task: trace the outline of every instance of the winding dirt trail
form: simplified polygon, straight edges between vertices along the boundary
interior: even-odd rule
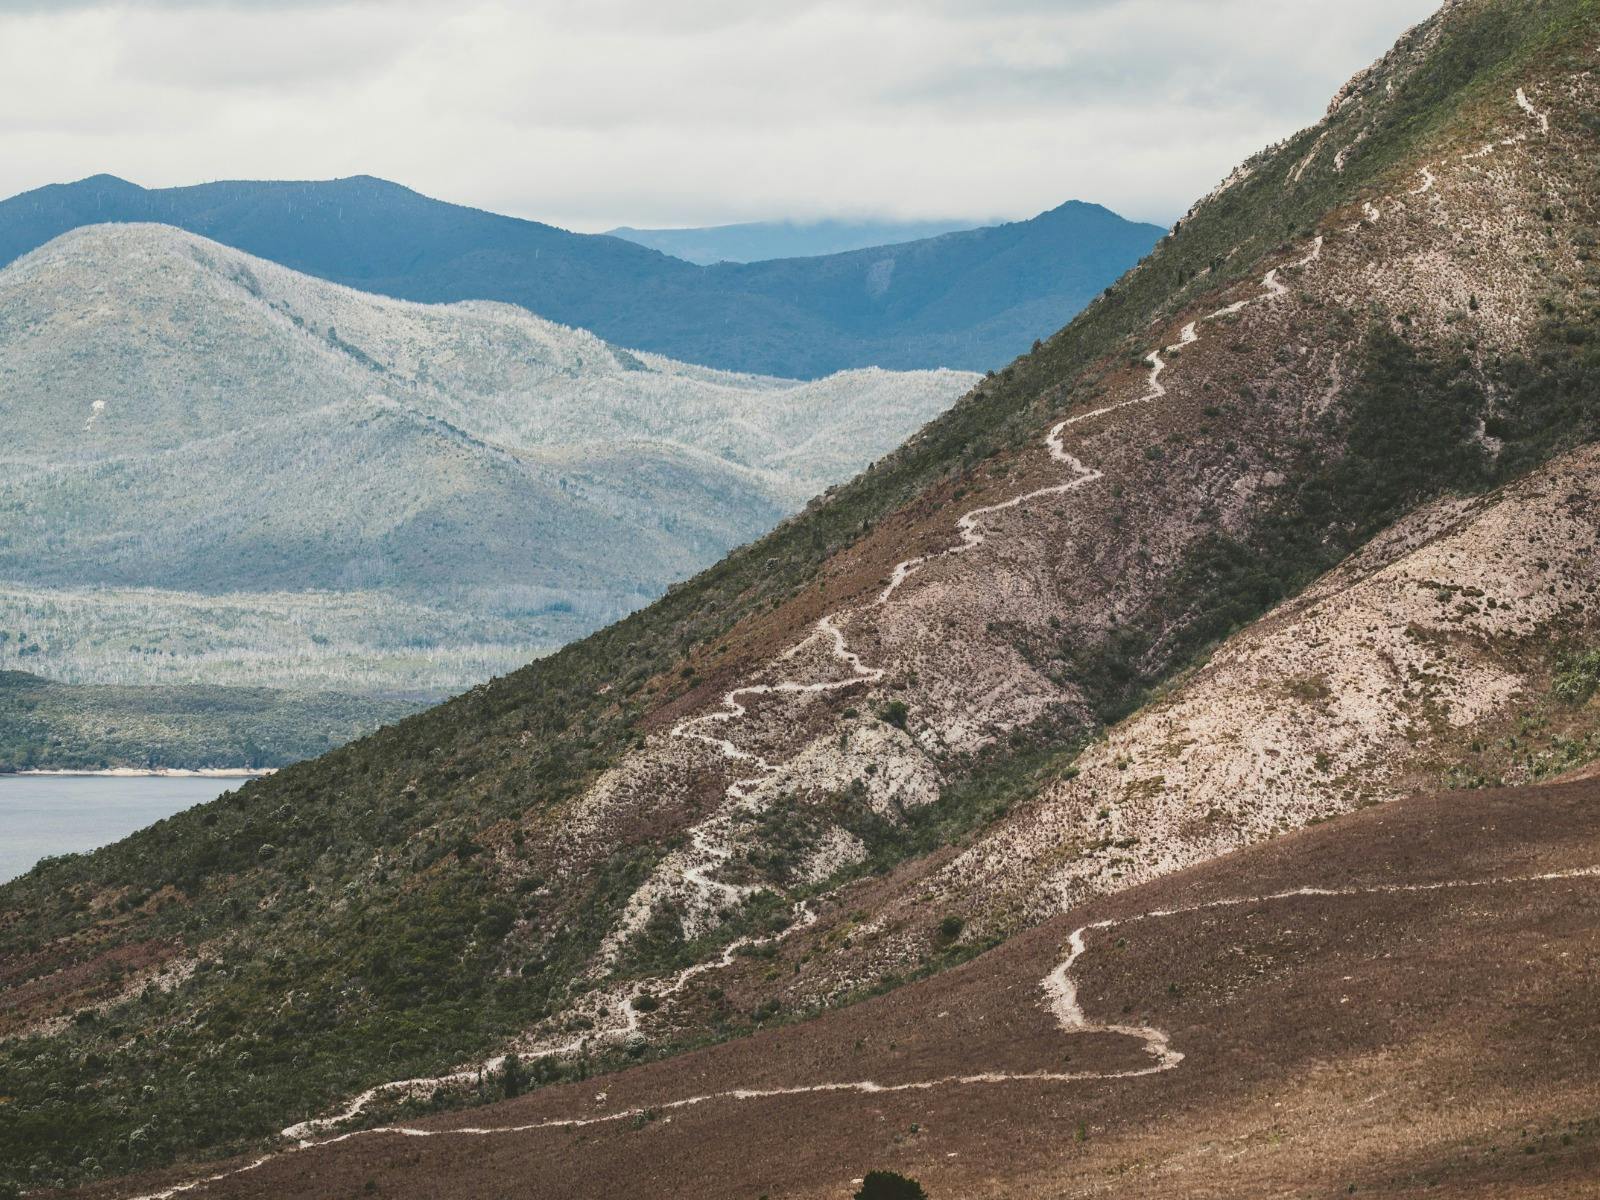
[[[1458,156],[1460,162],[1471,163],[1493,155],[1503,148],[1530,141],[1530,134],[1526,130],[1486,144]],[[1527,96],[1523,88],[1518,88],[1515,93],[1516,104],[1531,120],[1537,123],[1540,137],[1548,137],[1550,133],[1550,122],[1548,114],[1538,109]],[[1406,194],[1415,197],[1429,192],[1437,181],[1430,164],[1424,164],[1419,171],[1423,182],[1417,187]]]
[[[1168,393],[1162,382],[1167,356],[1200,340],[1199,326],[1288,294],[1279,273],[1311,267],[1322,255],[1325,237],[1318,235],[1299,259],[1270,268],[1259,282],[1260,293],[1222,307],[1183,326],[1177,341],[1148,352],[1145,390],[1135,397],[1068,417],[1054,424],[1042,440],[1050,458],[1068,468],[1068,479],[964,512],[954,525],[959,540],[947,549],[897,562],[885,587],[866,605],[821,617],[807,637],[781,654],[773,664],[789,662],[820,638],[827,642],[829,658],[849,668],[847,677],[811,682],[787,681],[739,686],[723,694],[718,709],[682,720],[668,736],[704,744],[732,763],[751,766],[753,774],[733,780],[724,793],[733,806],[749,803],[754,789],[781,770],[781,766],[737,745],[727,734],[728,727],[748,714],[745,697],[823,694],[882,681],[886,670],[866,664],[840,627],[888,604],[909,578],[931,563],[968,553],[987,542],[984,519],[1044,498],[1072,493],[1105,477],[1068,451],[1062,439],[1071,428],[1124,409],[1156,402]],[[1142,1027],[1090,1024],[1078,1006],[1071,971],[1085,951],[1084,936],[1114,924],[1103,922],[1076,929],[1069,939],[1067,956],[1044,980],[1045,993],[1064,1034],[1099,1032],[1140,1038],[1154,1061],[1148,1068],[1111,1074],[1050,1072],[959,1076],[889,1086],[860,1081],[771,1090],[716,1092],[655,1106],[660,1111],[726,1098],[745,1100],[826,1091],[878,1092],[1024,1080],[1062,1081],[1143,1075],[1173,1069],[1183,1058],[1160,1031]],[[505,1066],[505,1054],[442,1076],[387,1082],[363,1092],[337,1113],[291,1125],[281,1132],[300,1149],[330,1145],[368,1133],[398,1133],[411,1136],[480,1135],[583,1126],[636,1116],[637,1110],[581,1119],[497,1128],[433,1131],[389,1125],[313,1141],[319,1135],[357,1117],[379,1099],[420,1094],[442,1087],[467,1086]],[[535,1044],[530,1053],[561,1056],[578,1052],[600,1040],[627,1039],[641,1031],[637,1001],[646,991],[659,1001],[677,995],[694,977],[730,965],[742,951],[780,941],[817,921],[816,915],[805,901],[794,904],[794,922],[778,933],[740,938],[724,948],[721,954],[663,979],[632,982],[602,997],[618,1015],[610,1029],[587,1032],[569,1041]],[[684,869],[682,878],[708,902],[739,903],[758,888],[716,880],[712,873],[731,857],[731,848],[713,836],[728,823],[726,807],[690,831],[690,845],[698,861]],[[1574,877],[1560,874],[1512,879],[1339,891],[1309,889],[1217,902],[1201,907],[1222,907],[1299,896],[1415,891]],[[271,1155],[243,1168],[136,1200],[160,1200],[260,1165]],[[1518,87],[1515,102],[1547,137],[1551,123]],[[1529,139],[1526,130],[1461,156],[1467,162]],[[1431,191],[1438,180],[1427,165],[1420,168],[1422,185],[1406,194],[1415,197]],[[1369,221],[1378,223],[1384,214],[1369,200],[1362,207]],[[1151,912],[1131,920],[1146,920],[1193,910]],[[1588,878],[1600,869],[1575,873]]]
[[[735,762],[752,764],[762,773],[752,778],[736,780],[728,786],[727,795],[738,800],[748,799],[751,789],[780,768],[757,754],[741,749],[728,738],[700,732],[697,727],[713,723],[725,725],[746,715],[748,710],[739,697],[781,694],[819,694],[880,680],[884,674],[882,670],[865,666],[859,655],[849,650],[845,637],[828,615],[818,622],[812,635],[785,652],[780,661],[789,660],[819,635],[829,637],[833,643],[832,656],[850,667],[854,673],[850,678],[812,683],[786,682],[740,686],[724,694],[718,710],[681,721],[671,731],[670,737],[695,740],[711,746],[724,757]]]
[[[1074,415],[1055,423],[1043,439],[1051,459],[1066,466],[1070,474],[1064,482],[1044,486],[996,503],[975,507],[956,519],[958,542],[944,550],[903,560],[894,566],[888,582],[868,606],[821,617],[810,635],[780,655],[777,662],[788,662],[821,637],[829,644],[829,658],[850,668],[848,677],[814,682],[783,681],[776,683],[742,685],[723,694],[717,710],[682,720],[671,731],[669,736],[707,744],[732,763],[751,765],[759,774],[734,780],[725,790],[725,798],[737,804],[748,802],[755,788],[782,769],[754,751],[744,750],[722,732],[707,732],[708,725],[722,730],[749,713],[743,699],[757,696],[821,694],[878,682],[886,675],[883,668],[868,666],[850,644],[838,622],[850,623],[870,611],[887,606],[906,581],[929,564],[968,553],[987,543],[984,519],[1048,497],[1068,494],[1103,479],[1103,471],[1089,466],[1067,450],[1062,438],[1070,428],[1128,408],[1155,402],[1168,394],[1161,378],[1168,365],[1164,357],[1200,341],[1198,325],[1234,315],[1251,305],[1280,298],[1289,291],[1279,278],[1280,271],[1303,269],[1319,259],[1325,240],[1319,234],[1301,259],[1269,269],[1259,282],[1260,293],[1218,309],[1183,326],[1177,341],[1148,353],[1146,389],[1135,397]],[[700,861],[683,871],[683,881],[699,891],[708,906],[718,901],[737,903],[759,889],[717,881],[710,873],[731,857],[731,848],[712,840],[711,832],[726,825],[726,812],[721,810],[692,830],[689,842]],[[761,939],[741,939],[738,948],[785,939],[798,927]],[[663,990],[663,996],[677,992],[686,980],[683,976]],[[629,1007],[630,1023],[625,1032],[635,1032],[638,1024]],[[809,912],[802,903],[796,910]]]
[[[1094,1021],[1082,1010],[1074,973],[1088,952],[1091,935],[1187,915],[1292,900],[1461,891],[1600,879],[1599,865],[1552,872],[1411,884],[1383,884],[1329,888],[1309,886],[1256,895],[1230,897],[1096,921],[1074,928],[1066,938],[1066,956],[1041,982],[1045,1005],[1064,1040],[1084,1034],[1114,1035],[1136,1039],[1150,1060],[1147,1066],[1111,1071],[989,1071],[947,1075],[887,1085],[866,1078],[771,1088],[736,1088],[696,1094],[614,1112],[500,1125],[464,1126],[440,1130],[398,1123],[318,1139],[302,1138],[286,1151],[258,1157],[238,1167],[133,1197],[128,1200],[166,1200],[254,1171],[285,1155],[331,1148],[358,1139],[386,1135],[419,1138],[483,1138],[554,1130],[571,1131],[724,1101],[738,1103],[804,1095],[851,1093],[865,1095],[931,1091],[938,1088],[1139,1078],[1174,1070],[1186,1057],[1172,1046],[1170,1035],[1156,1027]]]
[[[1302,258],[1270,269],[1260,281],[1261,294],[1229,304],[1183,326],[1178,342],[1150,351],[1145,360],[1149,365],[1146,390],[1139,396],[1062,419],[1048,431],[1043,441],[1051,459],[1064,465],[1070,473],[1069,479],[965,512],[956,522],[957,544],[937,553],[909,558],[896,564],[887,583],[867,609],[846,610],[839,619],[848,623],[870,609],[885,606],[912,575],[932,562],[970,552],[986,543],[988,536],[982,524],[985,518],[1052,496],[1065,495],[1103,479],[1103,473],[1067,451],[1062,436],[1074,426],[1126,408],[1156,402],[1168,393],[1160,378],[1168,366],[1163,356],[1199,341],[1198,324],[1231,316],[1254,304],[1279,298],[1289,291],[1279,278],[1280,271],[1304,269],[1319,260],[1325,237],[1317,235]],[[730,761],[751,763],[760,774],[730,783],[726,795],[737,802],[749,799],[751,789],[781,770],[779,766],[754,753],[740,749],[730,738],[699,731],[712,722],[725,727],[748,713],[740,697],[779,694],[819,694],[874,683],[884,678],[885,669],[866,666],[830,613],[818,621],[812,634],[779,657],[787,662],[819,636],[831,640],[831,658],[850,667],[851,675],[842,679],[808,683],[790,682],[742,686],[725,693],[717,711],[684,720],[672,729],[671,736],[705,742]],[[696,829],[691,840],[706,862],[685,871],[684,879],[707,896],[737,903],[756,889],[715,881],[709,873],[728,858],[730,851],[708,840],[705,825]],[[1520,86],[1514,94],[1517,106],[1538,124],[1541,137],[1550,134],[1549,116],[1536,108]],[[1405,193],[1413,198],[1430,192],[1439,180],[1429,165],[1419,167],[1421,184]],[[1507,137],[1480,152],[1462,156],[1467,160],[1528,140],[1526,131]],[[1362,212],[1373,225],[1382,221],[1382,209],[1366,200]],[[1309,154],[1296,170],[1302,173],[1310,158]]]
[[[1044,440],[1051,458],[1070,469],[1070,479],[967,511],[955,522],[960,541],[946,550],[900,561],[868,609],[884,607],[911,575],[931,562],[968,553],[986,542],[982,519],[1049,496],[1068,494],[1104,477],[1066,450],[1062,440],[1066,429],[1129,407],[1151,403],[1167,395],[1160,378],[1168,365],[1162,355],[1198,342],[1197,324],[1235,314],[1251,304],[1277,298],[1286,292],[1275,266],[1261,279],[1261,295],[1232,303],[1184,326],[1176,343],[1149,352],[1146,389],[1138,396],[1063,419],[1050,429]],[[732,763],[751,766],[756,773],[730,782],[724,795],[734,802],[747,802],[753,789],[781,768],[706,726],[724,729],[749,713],[742,699],[759,696],[821,694],[882,680],[884,669],[867,666],[830,613],[818,621],[810,635],[784,652],[777,661],[790,661],[819,637],[828,640],[830,657],[850,668],[850,676],[835,680],[742,685],[723,694],[719,709],[680,721],[668,736],[706,744]],[[334,1144],[362,1133],[401,1132],[428,1137],[427,1131],[385,1127],[319,1139],[320,1135],[358,1117],[379,1100],[420,1095],[442,1087],[469,1086],[504,1067],[507,1055],[499,1055],[482,1063],[440,1076],[388,1081],[361,1092],[337,1112],[286,1126],[281,1135],[301,1148]],[[652,989],[647,981],[634,982],[606,999],[620,1018],[606,1034],[613,1042],[638,1033],[640,1024],[635,1001],[647,991],[658,999],[670,999],[698,975],[730,965],[741,951],[787,937],[817,920],[807,904],[795,904],[796,921],[778,934],[734,940],[717,958],[690,966]],[[711,874],[731,853],[708,836],[716,815],[691,831],[691,844],[701,861],[684,871],[684,880],[709,898],[715,896],[736,902],[755,889],[712,879]],[[1064,1031],[1093,1031],[1078,1008],[1068,973],[1084,949],[1081,930],[1074,933],[1066,960],[1046,980],[1046,989]],[[1135,1074],[1174,1067],[1182,1056],[1167,1058],[1164,1034],[1107,1026],[1102,1031],[1148,1036],[1147,1046],[1160,1046],[1157,1065]],[[885,1091],[880,1085],[864,1082],[754,1093],[727,1093],[741,1099],[818,1090]],[[597,1038],[592,1030],[566,1042],[539,1044],[534,1052],[559,1056],[575,1053]],[[1014,1077],[985,1075],[897,1086],[901,1089],[953,1083],[995,1082]],[[1324,239],[1318,236],[1308,254],[1291,266],[1306,267],[1320,255]],[[217,1176],[153,1195],[162,1199],[227,1176]],[[1089,1077],[1081,1074],[1042,1073],[1027,1078],[1063,1080]],[[717,1093],[676,1102],[666,1108],[702,1103],[724,1094]],[[636,1115],[620,1113],[570,1123],[575,1126]],[[846,611],[840,619],[851,621],[865,610]],[[249,1170],[270,1159],[270,1155],[242,1169]],[[508,1127],[505,1132],[543,1127]]]
[[[1534,120],[1538,123],[1541,136],[1548,136],[1550,129],[1549,116],[1535,107],[1525,93],[1524,89],[1520,87],[1516,90],[1515,96],[1517,104]]]

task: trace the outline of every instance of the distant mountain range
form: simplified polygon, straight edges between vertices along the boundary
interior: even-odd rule
[[[424,306],[373,296],[307,277],[166,225],[104,225],[73,231],[0,271],[0,423],[7,431],[0,491],[0,631],[0,662],[78,682],[245,683],[371,691],[450,692],[616,618],[769,528],[827,486],[848,477],[955,401],[977,378],[964,373],[859,371],[807,383],[721,372],[627,351],[501,303]],[[359,616],[312,603],[307,594],[359,594]]]
[[[976,222],[944,221],[909,221],[825,219],[807,222],[790,220],[731,224],[711,227],[642,229],[625,226],[606,231],[612,235],[703,266],[721,262],[747,263],[777,259],[838,254],[873,247],[885,247],[973,229]]]
[[[1153,246],[1163,230],[1127,221],[1100,206],[1072,201],[1027,221],[822,257],[700,267],[615,237],[582,234],[434,200],[396,184],[365,176],[324,182],[225,182],[153,191],[104,174],[70,184],[47,186],[0,202],[0,266],[81,225],[108,222],[156,222],[176,226],[307,274],[380,294],[419,301],[502,300],[625,346],[724,369],[808,379],[855,367],[995,369],[1057,329]]]

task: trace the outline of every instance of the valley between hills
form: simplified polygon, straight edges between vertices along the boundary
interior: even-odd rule
[[[90,1196],[849,1195],[869,1169],[902,1171],[937,1196],[1584,1196],[1600,1167],[1593,1018],[1600,949],[1600,700],[1600,264],[1600,14],[1592,0],[1452,0],[1336,95],[1324,120],[1245,162],[1085,312],[839,487],[641,610],[505,677],[86,856],[56,861],[0,889],[0,1158],[17,1186]]]

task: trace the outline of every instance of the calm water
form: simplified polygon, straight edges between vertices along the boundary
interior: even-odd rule
[[[246,780],[184,777],[0,776],[0,883],[27,872],[42,856],[90,850],[115,841],[140,828],[241,785]]]

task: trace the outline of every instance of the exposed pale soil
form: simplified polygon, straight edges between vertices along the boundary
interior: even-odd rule
[[[1472,734],[1542,687],[1551,638],[1595,630],[1600,618],[1600,453],[1591,446],[1497,494],[1469,502],[1449,501],[1421,510],[1298,598],[1231,640],[1179,688],[1118,727],[1079,758],[1076,776],[1058,784],[927,881],[915,902],[948,902],[1002,925],[1018,910],[1036,920],[1088,895],[1142,881],[1272,834],[1430,785]]]
[[[633,898],[594,969],[599,979],[662,903],[672,903],[689,938],[703,934],[764,884],[728,869],[755,834],[753,818],[777,803],[803,805],[862,782],[862,803],[883,814],[930,802],[949,768],[1010,732],[1044,719],[1091,724],[1083,696],[1021,655],[1027,639],[1086,643],[1135,610],[1163,570],[1205,529],[1242,527],[1279,484],[1267,445],[1285,439],[1284,423],[1310,431],[1341,390],[1341,362],[1319,310],[1377,296],[1442,326],[1455,295],[1412,248],[1437,242],[1437,222],[1506,205],[1526,174],[1458,162],[1430,164],[1401,194],[1379,198],[1389,216],[1330,228],[1270,267],[1258,285],[1175,325],[1137,379],[1108,378],[1104,402],[1055,421],[1043,437],[1043,454],[974,485],[992,498],[951,518],[930,510],[911,528],[885,526],[837,567],[822,589],[837,595],[771,659],[693,706],[671,710],[643,748],[600,782],[552,833],[552,859],[569,872],[583,871],[587,847],[612,845],[651,818],[683,813],[683,840]],[[1441,721],[1455,729],[1505,705],[1527,683],[1530,667],[1484,649],[1562,622],[1585,623],[1596,569],[1584,516],[1528,510],[1521,494],[1503,503],[1500,516],[1354,597],[1345,593],[1366,568],[1354,567],[1324,584],[1325,610],[1288,629],[1312,598],[1279,616],[1279,642],[1235,652],[1252,670],[1213,668],[1182,711],[1162,708],[1089,753],[1081,777],[909,897],[912,908],[971,899],[974,912],[1001,898],[991,924],[1040,919],[1061,904],[1401,790],[1411,776],[1366,779],[1366,767]],[[1560,601],[1533,594],[1537,571],[1529,561],[1508,563],[1495,583],[1497,604],[1464,624],[1433,601],[1441,587],[1481,587],[1484,580],[1451,574],[1452,558],[1538,527],[1566,561],[1550,569],[1568,577]],[[1499,223],[1471,255],[1487,340],[1516,345],[1533,308],[1520,266],[1533,232]],[[814,1002],[922,955],[927,917],[891,908],[857,931],[858,950],[802,988]],[[580,1011],[608,1010],[588,1044],[636,1036],[627,987],[590,996]],[[1396,558],[1464,516],[1447,506],[1415,519],[1371,554]],[[1199,410],[1241,385],[1258,399],[1255,409],[1234,410],[1228,454]],[[1513,156],[1547,133],[1511,101],[1499,150]],[[1269,377],[1241,376],[1233,346],[1281,343]],[[1188,775],[1164,789],[1165,748],[1189,742]],[[1309,634],[1338,673],[1300,667],[1296,639]],[[1074,860],[1083,845],[1133,839],[1146,848]],[[1370,639],[1353,606],[1382,604],[1384,633]],[[874,719],[893,700],[909,710],[904,733]],[[872,578],[869,563],[895,543],[912,551]],[[1228,799],[1264,780],[1278,781],[1245,806]],[[1317,711],[1322,689],[1338,693],[1337,710]],[[1581,477],[1580,462],[1552,481],[1560,489]],[[537,1036],[526,1049],[565,1045],[565,1039]],[[1325,749],[1312,733],[1324,724],[1337,745]],[[1185,729],[1183,712],[1217,716]],[[1135,744],[1142,763],[1117,765]],[[1507,290],[1495,291],[1501,261]]]

